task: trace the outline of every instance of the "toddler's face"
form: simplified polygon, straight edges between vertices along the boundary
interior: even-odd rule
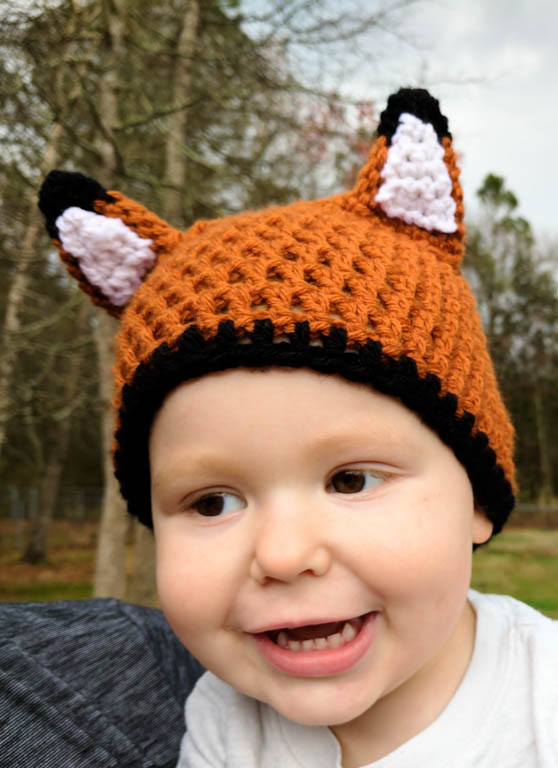
[[[487,540],[492,526],[475,508],[469,479],[451,451],[414,414],[392,399],[346,381],[305,370],[271,370],[261,371],[232,370],[183,384],[167,397],[154,422],[150,442],[153,511],[157,556],[157,576],[161,605],[172,627],[186,646],[209,669],[238,690],[267,703],[291,719],[302,723],[332,725],[354,721],[388,694],[439,673],[442,665],[467,663],[470,647],[463,634],[472,631],[465,601],[470,578],[472,543]]]

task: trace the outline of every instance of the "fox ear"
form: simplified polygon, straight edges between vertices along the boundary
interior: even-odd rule
[[[47,230],[60,251],[61,258],[65,262],[70,273],[95,303],[103,307],[117,317],[155,264],[159,255],[173,249],[180,238],[180,233],[139,204],[114,191],[107,192],[98,182],[80,173],[52,171],[44,181],[39,194],[39,206],[46,219]]]
[[[371,149],[368,161],[362,169],[355,188],[345,195],[345,204],[358,210],[364,215],[371,211],[385,217],[394,229],[406,231],[412,238],[426,239],[435,247],[438,258],[457,268],[464,254],[464,217],[463,194],[459,179],[459,171],[447,120],[441,113],[438,101],[424,89],[404,88],[389,97],[386,109],[381,113],[377,139]]]
[[[386,109],[382,114],[378,134],[385,137],[388,148],[385,163],[380,173],[382,181],[374,198],[389,218],[401,218],[404,222],[427,230],[448,234],[456,232],[458,228],[456,217],[457,204],[453,196],[453,182],[445,161],[446,150],[451,141],[447,119],[441,114],[438,101],[423,89],[401,89],[398,93],[391,96]]]

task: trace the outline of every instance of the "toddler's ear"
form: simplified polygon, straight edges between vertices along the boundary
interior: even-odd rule
[[[488,518],[483,510],[479,507],[475,505],[473,524],[473,544],[482,544],[488,541],[491,537],[493,533],[494,525]]]
[[[80,173],[53,171],[46,177],[39,194],[39,206],[46,219],[47,229],[70,273],[94,302],[116,316],[120,314],[160,255],[173,249],[180,238],[180,233],[139,204],[115,191],[107,191],[96,181]]]

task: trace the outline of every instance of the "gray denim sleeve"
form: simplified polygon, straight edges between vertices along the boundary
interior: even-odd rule
[[[159,611],[127,604],[111,599],[44,603],[0,603],[0,768],[101,768],[118,767],[151,768],[175,765],[184,728],[184,701],[204,669],[180,644]]]

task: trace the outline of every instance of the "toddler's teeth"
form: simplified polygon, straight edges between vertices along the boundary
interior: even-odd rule
[[[356,636],[356,632],[354,628],[350,622],[346,622],[343,628],[342,632],[342,636],[346,643],[350,641]]]
[[[331,648],[339,648],[343,643],[343,641],[341,633],[335,633],[335,634],[328,636],[327,640]]]
[[[296,652],[307,652],[319,650],[334,649],[340,648],[354,639],[358,633],[363,620],[359,619],[348,621],[345,622],[341,632],[337,632],[326,637],[318,637],[299,641],[290,638],[288,630],[282,630],[278,632],[275,641],[281,648]]]

